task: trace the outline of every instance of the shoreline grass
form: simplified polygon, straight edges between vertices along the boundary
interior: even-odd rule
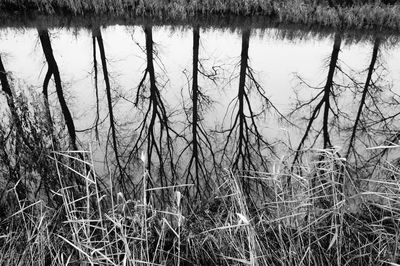
[[[17,15],[36,14],[32,16],[43,15],[65,15],[84,16],[107,15],[129,18],[148,17],[155,18],[167,21],[172,20],[188,20],[200,16],[240,16],[249,17],[256,16],[267,17],[281,23],[291,23],[307,25],[317,25],[337,28],[376,29],[396,30],[400,29],[400,4],[386,5],[379,3],[368,3],[360,5],[331,7],[326,3],[315,4],[311,1],[299,0],[276,1],[270,0],[226,0],[222,1],[216,0],[122,0],[118,1],[110,0],[42,0],[38,1],[28,0],[0,0],[0,7],[2,11]]]
[[[63,202],[59,208],[51,207],[42,200],[31,202],[19,200],[15,187],[7,191],[14,199],[17,209],[0,223],[0,265],[196,265],[396,265],[400,260],[398,240],[400,236],[400,187],[399,179],[390,180],[369,178],[362,187],[354,183],[349,172],[337,170],[345,163],[330,150],[319,151],[325,155],[325,160],[302,165],[302,175],[293,174],[282,164],[276,165],[273,172],[242,176],[229,172],[220,178],[225,181],[217,186],[212,197],[200,206],[187,206],[187,200],[179,191],[179,187],[159,188],[171,191],[171,199],[168,206],[161,207],[155,203],[152,194],[154,189],[146,189],[147,172],[143,174],[143,198],[132,199],[110,187],[100,191],[90,158],[83,161],[91,170],[87,173],[87,167],[74,168],[85,187],[78,191],[66,183],[61,175],[70,157],[69,153],[54,152],[53,156],[61,188],[52,193]],[[256,179],[269,188],[268,198],[257,202],[254,196],[244,195],[239,178]],[[382,165],[388,175],[398,175],[398,169],[388,170],[386,166]],[[290,191],[284,185],[291,174],[292,184]],[[68,160],[62,160],[63,153],[68,156]],[[338,179],[343,179],[347,182],[339,183]]]

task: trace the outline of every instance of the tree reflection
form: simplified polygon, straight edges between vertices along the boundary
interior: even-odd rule
[[[241,55],[240,59],[239,82],[237,95],[231,104],[233,103],[232,123],[229,129],[222,131],[226,134],[225,142],[222,149],[222,163],[228,162],[230,168],[234,171],[240,171],[245,177],[248,173],[253,172],[251,175],[257,175],[257,172],[268,171],[268,163],[266,156],[271,154],[276,156],[271,144],[266,141],[265,136],[261,133],[257,124],[258,117],[271,107],[280,115],[278,111],[266,96],[262,87],[255,78],[254,71],[249,65],[249,52],[250,29],[242,29]],[[261,98],[262,102],[261,110],[257,110],[253,108],[254,103],[250,95],[252,89],[255,94]],[[256,189],[250,184],[247,178],[242,180],[246,194],[249,194],[251,189]]]
[[[6,199],[8,194],[13,194],[13,187],[17,193],[17,200],[23,202],[38,196],[39,192],[44,192],[48,199],[52,198],[51,191],[58,188],[58,184],[56,180],[56,176],[51,166],[52,162],[47,156],[43,156],[44,150],[48,149],[49,131],[52,127],[47,120],[42,118],[42,107],[39,100],[37,103],[33,92],[30,96],[32,102],[29,102],[28,96],[21,92],[18,94],[14,93],[9,77],[0,55],[0,79],[2,90],[5,95],[8,108],[10,112],[8,117],[2,116],[3,122],[0,126],[0,166],[6,174],[2,176],[6,182],[5,186],[0,191],[0,204],[5,196]],[[9,207],[11,208],[15,207],[15,202],[11,201]],[[49,202],[52,205],[56,202]]]
[[[382,161],[387,161],[389,154],[389,148],[397,144],[399,136],[398,132],[399,128],[396,120],[400,114],[398,100],[395,99],[399,96],[392,90],[392,85],[386,80],[385,67],[380,59],[380,52],[382,48],[384,40],[379,36],[375,36],[370,63],[367,69],[367,74],[363,89],[355,92],[355,94],[362,94],[358,104],[358,109],[351,130],[351,134],[348,143],[346,158],[353,163],[356,169],[362,169],[362,171],[356,171],[357,175],[362,174],[371,175]],[[380,148],[366,152],[364,148],[373,148],[377,146]]]
[[[334,195],[338,194],[337,198],[341,199],[343,188],[343,168],[340,161],[333,159],[341,155],[333,148],[330,132],[335,122],[340,131],[341,125],[339,124],[340,116],[344,114],[340,109],[337,101],[345,86],[338,84],[334,81],[335,74],[337,70],[346,75],[342,69],[338,64],[339,53],[341,48],[342,36],[340,32],[336,32],[334,38],[334,43],[328,67],[328,72],[325,84],[322,88],[316,88],[322,90],[310,100],[299,104],[293,112],[297,112],[303,108],[312,106],[311,116],[308,119],[307,125],[300,142],[296,149],[291,169],[293,171],[302,171],[302,167],[300,160],[305,143],[315,129],[317,133],[312,141],[311,148],[315,145],[322,132],[322,146],[324,150],[318,153],[318,155],[312,163],[317,165],[311,181],[311,190],[317,200],[313,203],[322,208],[332,207],[334,203]],[[291,176],[287,180],[288,192],[292,191]],[[322,126],[318,123],[317,119],[322,111]],[[332,114],[333,120],[329,119]],[[322,127],[316,130],[315,127]]]
[[[12,97],[12,93],[11,90],[7,77],[7,73],[5,69],[0,54],[0,80],[2,87],[3,92],[4,92],[10,97]]]
[[[373,85],[372,76],[375,70],[375,66],[377,59],[378,54],[380,45],[381,44],[381,40],[378,36],[377,38],[375,38],[373,49],[372,56],[370,64],[368,68],[368,72],[367,76],[362,93],[362,94],[358,109],[352,130],[351,136],[349,141],[347,150],[346,155],[346,159],[349,159],[350,156],[352,151],[355,151],[355,146],[356,134],[359,130],[358,126],[362,117],[362,114],[364,106],[365,106],[368,94],[370,94],[370,88],[372,83]]]
[[[144,28],[146,42],[145,47],[147,65],[142,78],[137,88],[137,96],[135,102],[135,107],[140,105],[144,115],[135,131],[139,132],[135,141],[128,161],[132,159],[134,155],[139,156],[139,152],[142,151],[147,159],[145,165],[151,175],[150,186],[154,186],[156,181],[162,186],[176,183],[176,166],[174,162],[173,134],[177,134],[171,127],[165,104],[160,92],[159,85],[157,81],[154,64],[155,60],[154,57],[155,53],[152,30],[152,26],[146,25]],[[146,80],[147,76],[149,84],[146,87]],[[168,176],[167,172],[172,174]],[[154,170],[151,166],[155,166]]]
[[[341,33],[336,33],[332,52],[330,58],[327,77],[324,87],[312,99],[299,103],[295,110],[297,112],[302,109],[311,106],[311,113],[307,120],[307,124],[300,142],[295,151],[294,159],[292,163],[292,171],[301,172],[301,160],[306,140],[311,139],[311,147],[315,147],[317,142],[322,136],[321,145],[325,151],[319,153],[317,157],[314,157],[312,163],[316,163],[315,177],[311,184],[315,194],[328,200],[319,202],[323,208],[333,206],[329,198],[334,192],[340,195],[339,199],[343,199],[345,193],[350,193],[348,183],[358,182],[355,177],[362,178],[371,177],[379,166],[388,159],[383,157],[388,153],[387,145],[391,146],[397,141],[398,127],[395,119],[400,115],[396,94],[391,90],[391,86],[385,78],[385,68],[380,61],[380,50],[383,42],[381,36],[374,36],[370,60],[366,71],[359,73],[351,69],[347,72],[338,64],[341,45]],[[335,72],[342,74],[344,78],[349,81],[347,85],[342,85],[335,82]],[[343,155],[339,154],[339,149],[334,148],[331,136],[334,131],[338,148],[343,147]],[[320,124],[317,119],[322,112],[322,120]],[[317,89],[309,85],[302,79],[300,80],[312,89]],[[339,100],[347,106],[339,107]],[[323,176],[330,176],[331,180],[326,180]],[[334,163],[326,167],[327,162]],[[365,148],[373,148],[369,151]],[[353,108],[352,102],[356,103]],[[290,178],[287,184],[290,185]]]
[[[64,97],[61,78],[58,66],[54,56],[49,35],[48,30],[46,29],[38,29],[38,32],[43,51],[47,62],[48,68],[43,85],[43,93],[46,99],[48,99],[48,88],[49,82],[52,76],[53,76],[55,84],[56,90],[57,95],[62,112],[67,126],[68,132],[70,138],[70,142],[72,149],[77,150],[76,137],[75,127],[73,119],[66,102]]]
[[[187,128],[189,128],[191,133],[191,139],[185,138],[187,144],[183,149],[178,159],[185,156],[185,150],[190,149],[191,151],[186,159],[188,162],[184,175],[186,178],[185,184],[191,183],[195,184],[195,197],[204,197],[212,190],[209,178],[210,178],[212,171],[216,164],[216,156],[213,150],[212,140],[210,140],[210,136],[203,124],[203,110],[210,102],[209,98],[204,94],[199,85],[199,73],[203,76],[214,81],[215,75],[208,75],[204,69],[199,59],[200,33],[200,28],[197,24],[193,29],[193,49],[192,72],[192,84],[190,92],[191,100],[191,105],[189,108],[185,108],[188,122]],[[211,166],[209,163],[211,160]]]
[[[336,104],[339,91],[335,91],[335,85],[337,85],[334,81],[334,76],[337,69],[338,58],[342,40],[341,33],[336,33],[335,35],[333,48],[330,59],[327,78],[324,86],[318,94],[310,100],[299,104],[294,112],[296,112],[305,107],[312,105],[317,102],[316,106],[314,107],[300,142],[295,152],[293,163],[293,165],[299,161],[301,153],[301,149],[305,146],[305,142],[314,128],[313,127],[321,111],[323,112],[322,129],[318,130],[317,138],[319,136],[322,130],[323,141],[322,139],[324,149],[331,148],[332,146],[329,130],[329,123],[330,125],[329,116],[331,112],[335,118],[337,118],[339,111],[332,108],[330,100],[332,99]],[[315,138],[314,143],[317,142]]]
[[[98,128],[100,116],[99,99],[98,79],[98,65],[96,53],[96,37],[92,31],[92,37],[93,57],[93,62],[94,78],[94,82],[96,98],[96,115],[94,123],[95,135],[98,142],[99,140],[99,133]],[[100,29],[97,30],[100,32]]]
[[[60,174],[63,174],[63,180],[59,182],[65,182],[66,185],[71,187],[71,190],[74,194],[79,195],[84,187],[84,179],[75,172],[69,169],[80,169],[91,175],[93,174],[89,166],[85,161],[84,152],[78,152],[76,131],[74,121],[65,99],[61,77],[57,62],[56,62],[53,51],[49,33],[47,29],[38,29],[38,33],[43,52],[44,53],[48,68],[43,84],[43,93],[45,100],[45,105],[47,116],[47,123],[50,123],[50,130],[53,142],[52,150],[56,152],[62,147],[58,147],[57,141],[53,133],[53,127],[57,127],[52,120],[50,113],[48,94],[48,88],[51,77],[53,77],[57,96],[67,129],[69,137],[69,145],[73,151],[72,155],[64,156],[60,154],[54,154],[54,159],[65,166]]]
[[[92,32],[93,41],[97,40],[97,42],[99,49],[104,79],[107,99],[109,121],[110,125],[112,147],[114,154],[117,167],[119,173],[119,177],[117,177],[118,183],[120,185],[124,192],[128,193],[130,190],[127,185],[129,184],[133,185],[131,179],[127,178],[123,167],[121,162],[120,157],[118,150],[119,146],[117,140],[117,135],[116,122],[114,116],[112,99],[111,92],[111,88],[107,66],[107,62],[103,40],[101,32],[99,27],[95,27]],[[95,48],[95,44],[93,42],[94,52],[95,78],[96,94],[96,100],[97,110],[96,119],[98,120],[99,113],[98,108],[98,99],[97,76],[97,65]],[[97,121],[96,123],[96,129],[97,127]]]
[[[273,151],[270,145],[263,137],[258,128],[256,121],[258,114],[253,110],[251,101],[249,95],[251,86],[254,85],[257,91],[266,103],[270,101],[265,97],[262,89],[254,77],[253,71],[248,64],[249,57],[248,56],[250,33],[250,29],[244,29],[242,33],[242,45],[240,63],[240,68],[238,94],[235,100],[235,105],[236,113],[233,117],[233,123],[230,129],[226,130],[227,134],[226,141],[223,150],[222,158],[231,162],[231,166],[233,170],[249,171],[254,170],[258,171],[267,170],[266,160],[263,156],[263,149],[267,148]]]

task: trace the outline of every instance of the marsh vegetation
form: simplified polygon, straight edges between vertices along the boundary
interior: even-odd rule
[[[196,18],[213,15],[226,16],[260,16],[284,24],[289,23],[326,26],[341,28],[366,28],[399,30],[400,26],[400,6],[398,0],[372,0],[368,1],[346,0],[285,0],[281,1],[269,0],[176,0],[121,0],[117,1],[109,0],[42,0],[38,1],[26,0],[0,0],[0,8],[3,12],[2,18],[19,14],[23,16],[34,17],[41,15],[71,15],[76,17],[83,16],[87,17],[99,15],[117,16],[132,19],[140,17],[148,17],[171,21],[178,20],[192,21]]]

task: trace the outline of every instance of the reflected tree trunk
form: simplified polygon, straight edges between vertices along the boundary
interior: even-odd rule
[[[216,167],[216,160],[209,134],[206,131],[201,121],[203,105],[207,103],[207,97],[201,92],[201,88],[199,86],[199,73],[201,73],[204,77],[212,79],[216,77],[213,74],[209,76],[204,72],[200,70],[201,64],[199,60],[200,32],[200,28],[197,24],[193,29],[193,50],[192,73],[192,84],[190,93],[191,99],[191,106],[187,112],[188,126],[191,130],[191,140],[187,140],[187,145],[182,149],[182,153],[179,155],[178,160],[184,153],[186,149],[191,148],[191,152],[188,159],[189,161],[184,175],[186,175],[186,184],[192,182],[195,186],[195,192],[191,195],[189,195],[189,190],[186,191],[189,199],[189,196],[202,197],[206,197],[211,190],[209,177],[211,176],[212,168]],[[207,165],[210,160],[212,161],[212,166]]]
[[[226,141],[222,151],[222,162],[229,161],[230,165],[229,167],[235,171],[241,171],[245,176],[248,171],[268,171],[267,161],[265,158],[265,150],[275,156],[275,153],[272,147],[264,138],[260,132],[256,120],[258,116],[266,111],[271,106],[280,114],[266,96],[262,86],[256,80],[252,68],[248,65],[249,57],[248,52],[249,48],[250,32],[249,28],[242,31],[241,55],[240,62],[239,83],[237,96],[235,100],[234,109],[236,112],[233,116],[233,122],[229,130],[222,131],[227,133]],[[257,95],[261,97],[263,104],[263,110],[260,112],[254,112],[252,105],[252,101],[249,94],[251,88],[255,88]],[[250,185],[247,181],[243,183],[246,193],[250,193]]]
[[[118,150],[119,144],[118,146],[117,135],[116,122],[114,116],[112,100],[111,91],[111,87],[109,77],[109,73],[107,67],[107,62],[103,40],[100,28],[96,27],[98,28],[94,28],[92,33],[94,40],[96,38],[99,49],[102,67],[104,80],[105,84],[107,101],[108,107],[109,120],[111,133],[112,146],[119,174],[118,182],[122,189],[124,193],[129,193],[132,191],[127,188],[127,182],[131,182],[131,180],[127,180],[120,158]],[[97,71],[97,67],[95,67],[95,79],[97,79]],[[94,59],[96,58],[95,49],[94,51]],[[97,80],[95,81],[97,84]],[[96,96],[97,98],[97,91]]]
[[[10,85],[7,78],[7,73],[5,69],[0,54],[0,80],[2,87],[3,92],[5,92],[8,96],[12,97],[12,93],[11,90]]]
[[[41,43],[44,54],[48,65],[48,69],[43,86],[43,93],[47,100],[48,97],[48,85],[52,75],[53,76],[55,84],[57,96],[59,101],[60,105],[67,127],[70,138],[70,142],[73,149],[77,150],[76,138],[76,134],[75,127],[72,116],[70,112],[64,97],[61,78],[58,66],[54,56],[49,35],[48,30],[46,29],[38,29],[39,38]]]
[[[242,146],[249,141],[245,139],[244,125],[246,121],[245,119],[244,108],[245,85],[246,79],[246,75],[248,64],[248,54],[249,44],[250,30],[245,30],[242,34],[242,45],[240,71],[239,83],[238,96],[239,107],[238,114],[239,131],[238,148],[238,154],[234,163],[234,168],[239,166],[239,161],[242,157],[242,170],[243,172],[246,168],[244,161],[244,157],[243,148],[248,148]],[[248,161],[251,163],[253,162]]]
[[[98,80],[98,66],[96,52],[96,36],[92,34],[92,38],[93,56],[93,62],[94,78],[94,82],[96,98],[96,117],[94,123],[95,133],[97,141],[99,141],[99,133],[98,128],[100,115],[99,104],[99,99]],[[100,32],[100,29],[97,30]]]
[[[305,131],[295,153],[291,168],[293,172],[300,161],[303,148],[312,131],[316,130],[317,133],[312,143],[311,147],[313,147],[322,133],[322,144],[324,151],[321,151],[316,161],[316,170],[311,181],[311,190],[316,198],[315,204],[323,208],[327,208],[333,204],[332,196],[335,190],[341,198],[343,189],[343,169],[342,164],[337,162],[333,157],[340,156],[336,151],[328,151],[333,147],[331,142],[330,131],[333,124],[338,121],[338,117],[340,112],[337,102],[340,92],[340,86],[334,82],[334,79],[336,70],[343,72],[338,64],[338,60],[342,41],[342,34],[339,32],[334,35],[334,42],[330,58],[327,77],[324,85],[316,96],[297,107],[295,112],[305,107],[310,106],[316,102],[317,103],[312,109],[311,115],[308,121]],[[329,175],[329,172],[332,171],[332,166],[336,174],[335,179],[334,185],[330,180],[326,181],[324,177]],[[322,128],[315,130],[317,118],[322,111]],[[292,194],[292,183],[291,176],[288,176],[286,183],[289,193]],[[302,169],[301,165],[295,170],[301,173]],[[331,121],[331,114],[333,120]]]
[[[189,169],[194,160],[195,170],[196,184],[200,185],[199,174],[199,165],[198,142],[197,135],[199,114],[198,113],[198,75],[199,53],[199,41],[200,37],[199,28],[198,26],[193,29],[193,57],[192,76],[193,80],[192,81],[192,102],[193,106],[192,117],[192,140],[193,146],[192,153],[192,157],[189,164]]]
[[[160,92],[156,84],[156,83],[153,54],[153,46],[152,29],[150,26],[146,26],[144,30],[146,37],[146,53],[147,57],[148,69],[150,81],[150,105],[153,106],[149,125],[148,129],[150,133],[147,137],[147,152],[148,156],[147,167],[149,170],[151,162],[151,156],[154,148],[159,158],[160,165],[160,169],[164,170],[164,158],[162,158],[163,150],[163,144],[155,145],[158,141],[155,134],[154,130],[157,116],[158,116],[161,128],[160,135],[161,140],[163,131],[162,129],[164,126],[166,131],[167,137],[167,148],[170,158],[171,165],[170,166],[173,173],[175,168],[172,164],[173,157],[172,154],[172,148],[170,140],[171,140],[169,129],[167,113],[161,97]],[[165,173],[161,177],[161,186],[165,185],[164,177]],[[175,176],[172,176],[172,183],[174,183]]]
[[[330,98],[333,93],[333,79],[337,65],[338,57],[340,49],[341,43],[341,35],[337,34],[336,33],[335,38],[334,45],[329,66],[328,77],[324,89],[324,93],[323,98],[321,102],[324,103],[323,124],[323,145],[324,149],[331,147],[331,142],[329,134],[329,114],[331,109],[330,102]]]
[[[399,135],[398,118],[400,114],[398,100],[397,101],[398,94],[392,91],[392,86],[385,78],[386,68],[379,59],[379,56],[383,40],[380,36],[376,36],[374,42],[370,63],[367,69],[367,77],[361,92],[361,97],[354,123],[351,129],[351,135],[349,140],[346,158],[349,159],[353,158],[352,162],[356,168],[357,175],[367,176],[371,176],[385,163],[389,162],[394,165],[399,165],[400,160],[394,160],[390,155],[398,156],[395,152],[389,152],[396,150],[389,148],[398,145]],[[367,153],[358,150],[359,144],[368,147],[381,147],[378,149],[374,149]]]
[[[48,86],[52,76],[53,77],[56,93],[67,128],[70,146],[74,151],[78,151],[76,133],[74,121],[65,99],[61,77],[58,65],[55,59],[48,29],[41,29],[37,29],[42,48],[48,67],[43,84],[43,90],[42,92],[45,99],[45,105],[47,112],[49,123],[53,123],[51,116],[48,99]],[[63,174],[63,182],[67,182],[63,185],[70,186],[73,192],[77,197],[81,193],[84,183],[81,177],[73,172],[67,171],[68,172]],[[78,168],[82,167],[82,163],[72,157],[69,158],[69,167],[74,168]],[[56,137],[52,136],[54,149],[58,149],[58,145]],[[86,164],[83,164],[83,168],[87,171],[88,174],[92,174],[90,167]],[[55,155],[58,161],[64,164],[63,160],[63,156]],[[80,153],[76,154],[80,161],[85,160],[83,155]],[[53,124],[51,124],[51,133],[53,136]],[[62,186],[63,184],[58,184]]]
[[[318,99],[322,94],[322,97],[314,108],[308,122],[306,129],[300,142],[296,150],[295,156],[293,161],[293,165],[298,161],[303,147],[313,128],[314,123],[318,117],[321,111],[323,111],[322,131],[323,137],[323,149],[329,148],[332,146],[330,138],[329,129],[329,114],[333,112],[330,101],[331,97],[336,97],[334,91],[333,87],[334,83],[333,79],[337,68],[337,64],[342,40],[341,33],[336,33],[335,35],[333,49],[331,54],[327,78],[325,84],[320,93],[312,99],[305,104],[304,104],[299,108],[297,110],[318,100]]]
[[[249,28],[242,31],[242,44],[240,64],[239,82],[237,98],[237,112],[234,117],[233,124],[229,130],[227,130],[228,133],[223,151],[223,157],[228,156],[228,145],[234,145],[235,147],[230,159],[232,162],[231,168],[242,171],[261,170],[268,170],[262,154],[262,149],[265,148],[272,150],[270,146],[263,138],[259,131],[256,121],[257,114],[253,111],[251,102],[248,93],[249,87],[246,83],[248,78],[250,82],[256,83],[255,87],[259,89],[258,91],[265,101],[269,102],[263,94],[262,88],[260,86],[255,80],[251,69],[248,64],[248,54],[250,34]],[[250,114],[245,114],[247,110]],[[230,143],[233,139],[234,143]]]
[[[155,172],[150,170],[157,160],[158,180],[161,186],[176,183],[176,167],[174,161],[174,153],[172,133],[177,134],[170,126],[169,117],[157,83],[154,63],[155,59],[154,56],[155,52],[151,26],[144,26],[145,40],[146,44],[145,48],[147,65],[142,78],[137,89],[137,97],[135,101],[135,106],[138,106],[139,102],[147,105],[144,111],[144,117],[135,132],[139,132],[135,143],[129,156],[128,163],[133,155],[137,154],[141,151],[145,153],[147,159],[144,165],[150,174],[149,185],[153,186],[155,181],[153,174]],[[145,97],[146,91],[146,86],[145,81],[148,76],[148,81],[149,95]],[[162,198],[164,198],[164,190],[161,190]],[[167,171],[172,174],[168,179]],[[159,128],[157,131],[157,125]]]
[[[382,40],[379,37],[375,38],[372,55],[371,61],[368,70],[367,78],[366,79],[361,98],[359,106],[357,113],[352,130],[352,133],[350,138],[346,155],[346,159],[348,159],[352,150],[354,150],[354,145],[356,137],[356,135],[358,127],[364,107],[366,103],[366,99],[368,94],[372,79],[373,72],[374,72],[380,45],[381,41]]]

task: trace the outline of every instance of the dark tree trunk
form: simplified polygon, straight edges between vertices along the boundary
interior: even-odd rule
[[[331,62],[330,60],[328,75],[326,83],[324,87],[324,95],[322,100],[324,103],[323,127],[323,145],[324,149],[331,147],[331,143],[329,133],[329,124],[330,102],[330,97],[333,93],[332,88],[333,83],[333,79],[335,72],[337,64],[341,43],[341,35],[336,33],[333,49],[331,56]]]
[[[118,169],[120,176],[121,183],[120,185],[124,188],[125,192],[129,192],[126,188],[124,171],[122,165],[120,161],[118,150],[117,135],[113,110],[111,91],[111,87],[109,79],[109,75],[107,67],[107,61],[105,52],[104,45],[101,33],[100,28],[95,28],[92,33],[95,39],[96,38],[98,43],[104,78],[106,89],[106,93],[110,123],[112,143],[116,161]],[[96,79],[97,77],[97,66],[95,69]]]
[[[323,113],[323,123],[322,127],[323,137],[323,147],[328,148],[332,146],[329,133],[329,114],[331,111],[330,98],[333,94],[333,78],[337,67],[337,63],[341,45],[341,33],[336,33],[332,52],[328,72],[327,79],[322,91],[322,92],[309,102],[310,103],[316,101],[321,94],[323,95],[321,99],[315,107],[308,122],[306,129],[296,151],[292,166],[292,171],[294,166],[294,165],[298,160],[302,149],[312,129],[313,124],[317,118],[323,106],[324,106]]]
[[[38,33],[43,50],[48,66],[48,71],[46,75],[43,90],[44,95],[47,99],[47,88],[51,75],[53,75],[57,95],[61,108],[67,127],[70,138],[71,145],[74,150],[77,150],[76,140],[76,136],[75,127],[72,116],[67,105],[64,97],[60,75],[59,71],[58,66],[54,57],[50,39],[49,34],[47,29],[41,30],[43,29],[38,29]]]
[[[380,44],[381,43],[381,39],[377,36],[374,43],[371,61],[368,70],[367,78],[364,87],[357,114],[356,117],[352,131],[347,152],[346,154],[346,158],[348,158],[350,154],[351,149],[355,148],[354,147],[354,143],[356,135],[358,124],[360,120],[364,105],[365,105],[366,99],[371,83],[372,75],[374,71]]]
[[[0,80],[2,88],[2,89],[7,95],[11,97],[12,95],[11,89],[7,78],[7,72],[6,72],[0,56]]]
[[[239,110],[238,108],[239,122],[238,120],[239,126],[239,143],[238,145],[239,149],[239,153],[237,159],[237,166],[239,166],[239,158],[244,157],[243,145],[246,145],[244,138],[245,138],[244,133],[244,126],[246,122],[245,120],[244,107],[245,94],[246,74],[248,66],[248,52],[249,46],[250,30],[247,29],[242,32],[242,48],[241,53],[240,74],[239,81],[238,96]],[[244,171],[245,169],[245,164],[243,159],[242,161],[241,170]]]
[[[192,78],[192,109],[193,107],[192,114],[192,147],[193,145],[192,156],[193,160],[195,160],[194,165],[195,163],[195,172],[196,182],[197,186],[200,186],[199,173],[199,169],[198,138],[198,121],[199,117],[198,110],[199,92],[198,83],[198,75],[199,53],[199,41],[200,37],[199,30],[198,26],[193,29],[193,55]]]

